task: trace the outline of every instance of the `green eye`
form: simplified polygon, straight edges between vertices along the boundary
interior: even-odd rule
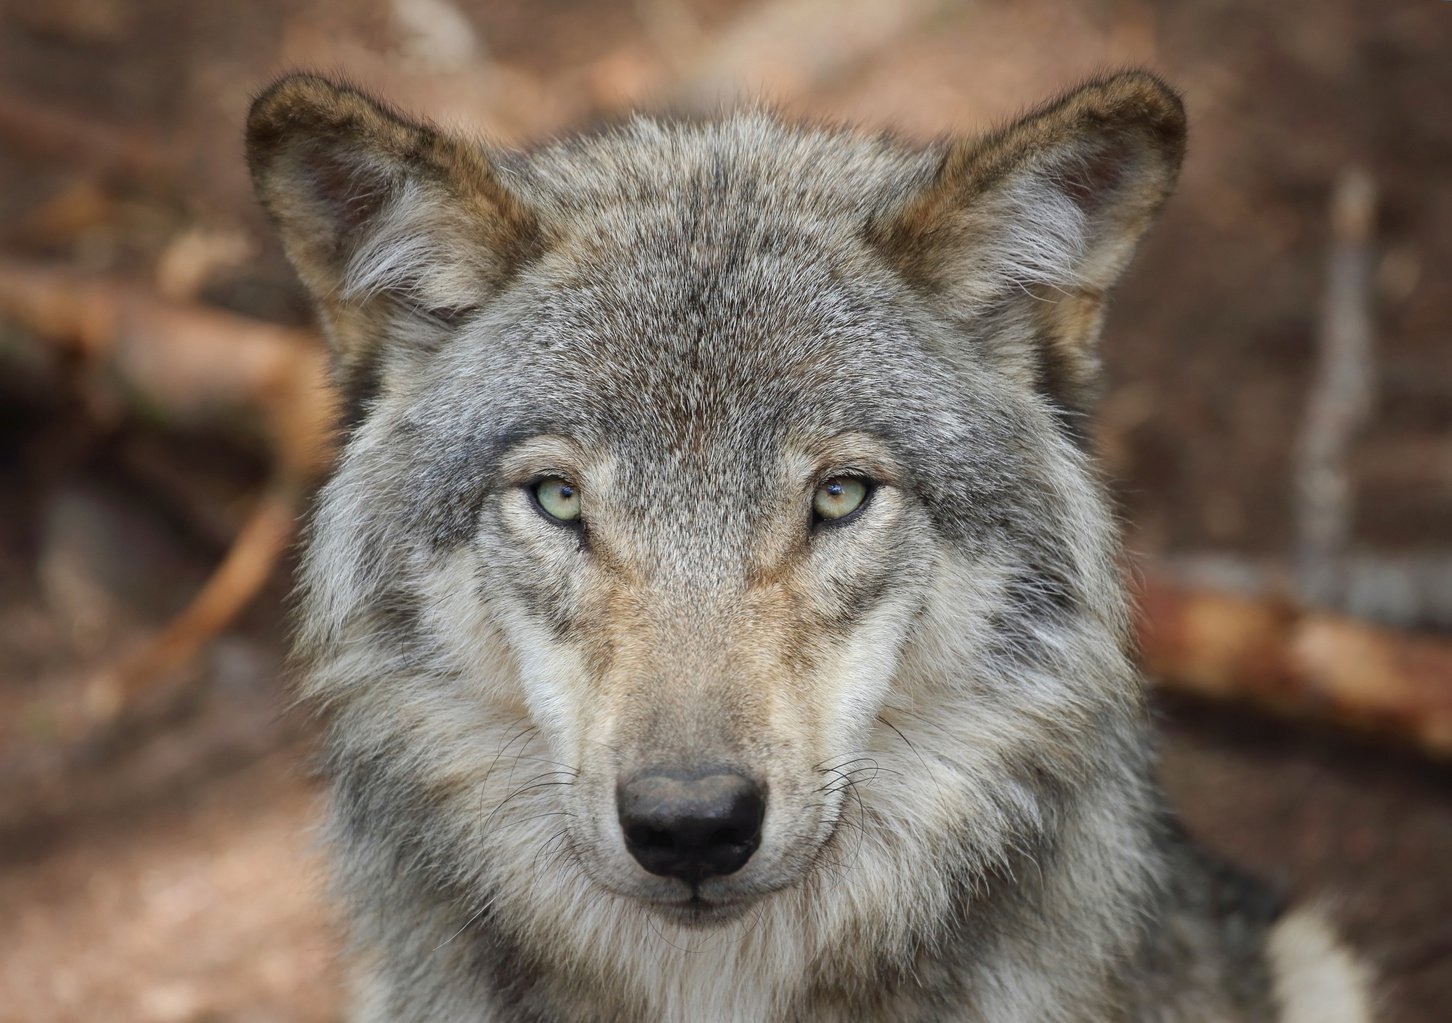
[[[574,485],[561,477],[551,476],[542,479],[533,486],[533,494],[537,505],[547,516],[562,523],[572,523],[580,518],[580,498],[578,490]]]
[[[866,480],[855,477],[835,477],[825,481],[818,486],[813,497],[813,510],[818,518],[825,521],[842,520],[862,507],[869,494],[869,486]]]

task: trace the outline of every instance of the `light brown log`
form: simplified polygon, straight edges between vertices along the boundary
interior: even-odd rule
[[[1301,610],[1288,602],[1212,591],[1151,574],[1142,581],[1138,629],[1142,661],[1146,672],[1158,685],[1213,698],[1246,702],[1284,716],[1312,719],[1393,736],[1440,757],[1452,757],[1452,641],[1395,631],[1334,614]]]
[[[135,407],[152,410],[182,426],[235,419],[259,425],[283,475],[301,480],[317,475],[331,455],[333,413],[327,389],[327,355],[313,332],[268,323],[216,309],[164,299],[146,289],[128,283],[39,264],[0,260],[0,317],[14,318],[40,337],[72,349],[98,374],[117,385]]]
[[[120,663],[103,669],[92,681],[88,702],[93,716],[107,722],[124,718],[185,666],[237,618],[267,582],[291,538],[302,491],[331,457],[333,415],[326,385],[326,354],[312,333],[163,298],[134,285],[50,267],[0,261],[0,316],[16,319],[40,337],[74,351],[92,372],[116,385],[132,405],[180,426],[238,422],[259,427],[274,459],[274,481],[208,581],[178,616]]]

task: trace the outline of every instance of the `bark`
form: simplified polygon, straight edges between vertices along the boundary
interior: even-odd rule
[[[1152,574],[1142,581],[1138,629],[1143,666],[1156,684],[1216,699],[1244,701],[1283,716],[1313,719],[1396,737],[1440,757],[1452,756],[1452,641],[1396,631],[1335,614],[1305,610],[1286,600],[1257,598],[1195,587]]]

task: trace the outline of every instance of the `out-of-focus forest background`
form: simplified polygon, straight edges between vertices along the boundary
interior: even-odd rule
[[[325,903],[307,755],[313,724],[287,704],[285,641],[293,521],[320,469],[321,354],[305,299],[251,195],[240,145],[249,98],[285,68],[338,70],[408,109],[521,146],[637,108],[701,111],[730,93],[765,96],[787,110],[927,138],[984,127],[1100,69],[1148,64],[1185,92],[1192,140],[1181,186],[1115,300],[1104,353],[1108,383],[1094,439],[1121,505],[1143,597],[1141,636],[1163,726],[1166,780],[1196,833],[1297,896],[1324,899],[1383,976],[1387,1020],[1433,1023],[1452,1014],[1452,343],[1452,115],[1452,4],[1426,0],[1211,0],[1200,2],[994,0],[256,0],[53,0],[0,6],[0,922],[0,1021],[329,1020],[340,1012],[339,938]]]

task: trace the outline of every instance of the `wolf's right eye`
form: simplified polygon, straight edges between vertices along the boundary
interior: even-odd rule
[[[872,491],[871,483],[862,477],[841,476],[828,479],[817,487],[813,496],[813,513],[818,523],[837,524],[847,521],[864,507]]]
[[[549,476],[538,481],[529,488],[538,509],[548,518],[562,524],[568,525],[576,523],[580,517],[580,495],[575,485],[561,477]]]

